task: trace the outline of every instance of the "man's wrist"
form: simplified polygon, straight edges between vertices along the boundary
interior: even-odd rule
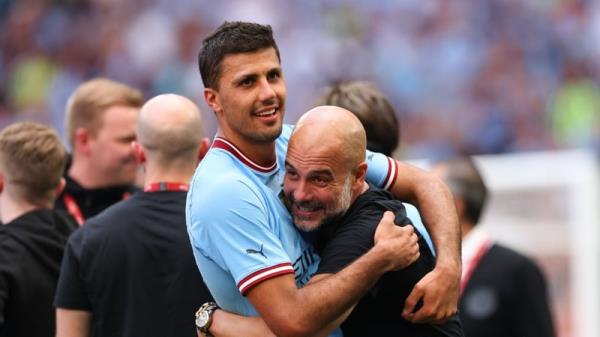
[[[393,270],[394,262],[390,257],[391,255],[389,251],[382,244],[377,244],[369,250],[365,256],[371,260],[372,267],[376,270],[383,274]]]
[[[461,274],[462,267],[462,263],[460,259],[444,259],[438,258],[435,265],[435,270],[452,275],[456,275],[457,276]]]
[[[213,321],[213,315],[215,311],[219,308],[217,304],[213,302],[207,302],[202,305],[195,313],[195,320],[196,328],[204,335],[208,337],[212,337],[209,330]]]

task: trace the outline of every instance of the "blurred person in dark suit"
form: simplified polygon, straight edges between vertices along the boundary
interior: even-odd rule
[[[108,79],[96,78],[83,83],[77,88],[68,101],[65,118],[68,141],[72,151],[70,165],[65,173],[66,188],[56,201],[56,208],[68,212],[80,226],[88,218],[96,215],[112,204],[125,199],[135,191],[134,183],[136,179],[137,167],[131,143],[135,138],[135,127],[140,107],[143,103],[143,97],[140,91],[126,85]]]
[[[0,219],[4,225],[0,225],[0,337],[52,337],[55,332],[55,315],[52,303],[59,274],[60,265],[68,235],[76,228],[76,224],[52,210],[55,199],[64,187],[64,181],[61,177],[65,166],[67,155],[60,139],[54,130],[41,124],[30,122],[20,122],[6,127],[0,134]]]
[[[496,243],[477,225],[483,212],[488,193],[483,180],[473,160],[467,156],[438,162],[432,168],[449,186],[453,193],[461,225],[463,241],[462,246],[463,268],[461,282],[461,292],[459,311],[466,337],[554,337],[555,333],[548,301],[546,281],[538,266],[529,258],[511,249]]]
[[[199,161],[208,150],[209,140],[203,136],[200,114],[194,103],[181,96],[170,94],[156,96],[142,107],[137,125],[137,140],[133,145],[137,161],[143,165],[145,176],[144,190],[134,194],[128,199],[114,205],[92,218],[69,238],[62,265],[55,303],[57,310],[57,337],[108,336],[146,336],[167,337],[196,336],[195,327],[191,317],[199,305],[212,299],[196,266],[185,226],[185,203],[190,180]]]

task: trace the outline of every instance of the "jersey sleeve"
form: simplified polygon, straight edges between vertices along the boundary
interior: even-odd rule
[[[433,255],[435,256],[435,248],[432,241],[431,237],[428,231],[423,223],[419,212],[416,207],[411,204],[405,203],[404,202],[404,206],[408,217],[411,221],[416,230],[418,230],[423,237]]]
[[[367,150],[366,155],[366,160],[368,167],[366,177],[367,181],[379,187],[387,190],[394,184],[397,179],[398,173],[398,163],[392,158],[385,156],[385,155]]]
[[[261,196],[260,192],[254,190],[243,180],[226,180],[218,190],[214,190],[209,193],[202,193],[198,198],[192,197],[189,206],[189,232],[193,249],[210,261],[229,273],[236,283],[239,291],[243,294],[254,285],[276,276],[286,274],[293,274],[294,270],[289,257],[283,248],[280,240],[276,234],[277,230],[272,223],[274,215],[270,213],[265,198]],[[205,275],[203,265],[198,265],[206,278],[211,276]],[[204,198],[210,193],[210,199]]]
[[[84,280],[80,277],[82,275],[80,267],[82,263],[81,258],[83,248],[84,236],[83,228],[79,229],[70,236],[64,252],[54,303],[55,307],[60,308],[91,311],[91,306],[89,298],[85,290]]]

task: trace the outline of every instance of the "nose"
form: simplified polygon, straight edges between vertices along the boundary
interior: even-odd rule
[[[276,95],[276,93],[270,82],[265,78],[264,78],[260,80],[259,95],[259,100],[263,102],[266,101],[270,101],[275,99]]]
[[[301,180],[296,183],[293,187],[293,196],[295,201],[298,202],[310,201],[311,199],[311,195],[307,185],[303,180]]]

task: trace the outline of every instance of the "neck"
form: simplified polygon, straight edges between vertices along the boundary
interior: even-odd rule
[[[225,139],[232,143],[247,157],[255,163],[261,166],[269,166],[276,161],[275,141],[265,142],[252,142],[238,135],[234,132],[228,132],[218,129],[217,136]]]
[[[92,172],[96,172],[92,164],[87,161],[81,160],[77,160],[75,156],[74,156],[70,167],[68,171],[68,176],[72,179],[76,181],[79,185],[86,189],[92,189],[96,188],[103,187],[103,182],[97,179],[97,175],[92,174]]]
[[[23,201],[15,200],[4,195],[0,200],[0,219],[3,224],[7,224],[11,222],[17,218],[29,212],[34,210],[47,208],[51,210],[52,206],[50,203],[45,205],[37,205],[33,204]]]
[[[171,168],[155,167],[151,165],[146,165],[145,168],[144,181],[144,185],[163,182],[185,183],[189,183],[193,175],[195,170],[195,166]]]
[[[474,225],[467,221],[463,219],[461,222],[461,234],[463,241],[467,235],[473,230],[474,226]]]
[[[359,196],[366,192],[369,188],[368,182],[364,181],[353,191],[352,199],[351,199],[353,204]]]

